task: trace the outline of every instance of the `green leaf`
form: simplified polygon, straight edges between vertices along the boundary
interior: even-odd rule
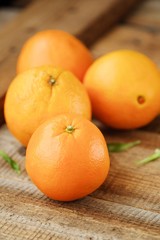
[[[121,152],[133,147],[140,144],[142,142],[139,140],[136,141],[127,143],[109,143],[107,144],[109,152]]]
[[[137,165],[143,165],[155,160],[158,160],[156,159],[160,158],[160,149],[155,149],[154,153],[151,155],[143,159],[136,162]]]
[[[5,151],[0,150],[0,155],[11,167],[16,173],[20,174],[20,167],[12,158],[8,156],[9,155],[4,152]]]

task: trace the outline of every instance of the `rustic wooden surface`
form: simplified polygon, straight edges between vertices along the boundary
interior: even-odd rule
[[[8,8],[4,7],[1,7],[0,10],[0,30],[4,28],[7,23],[13,20],[15,16],[19,13],[19,10],[17,8],[13,9]]]
[[[139,7],[135,13],[135,14],[133,13],[129,18],[128,16],[127,22],[131,24],[136,26],[137,25],[141,26],[142,28],[146,28],[151,31],[160,31],[160,24],[159,20],[160,10],[160,5],[159,0],[148,0],[143,2],[142,3],[140,7]]]
[[[111,161],[111,168],[109,176],[103,185],[96,191],[83,199],[69,203],[63,203],[51,200],[46,197],[32,184],[27,175],[25,169],[25,149],[14,138],[8,131],[4,124],[0,129],[0,149],[4,150],[20,164],[21,168],[21,175],[17,175],[0,157],[0,240],[19,240],[24,239],[28,240],[75,239],[133,240],[156,240],[160,238],[160,159],[142,167],[137,167],[135,161],[143,158],[152,153],[155,149],[160,147],[160,116],[155,121],[148,126],[142,129],[134,131],[112,131],[108,129],[103,125],[97,123],[108,142],[141,140],[142,144],[122,153],[115,153],[110,155]],[[58,13],[54,8],[51,12],[51,1],[47,1],[49,6],[48,17],[45,21],[45,11],[31,20],[25,21],[31,13],[35,13],[37,7],[39,12],[46,7],[42,0],[39,2],[40,6],[36,4],[30,6],[24,15],[20,15],[19,20],[21,22],[19,31],[22,31],[22,36],[14,36],[14,41],[20,45],[14,45],[13,38],[7,40],[6,45],[2,39],[3,47],[0,45],[3,55],[8,54],[11,47],[15,49],[11,54],[9,62],[5,59],[0,72],[4,76],[6,68],[8,77],[13,74],[13,67],[9,73],[12,63],[14,68],[17,53],[24,38],[23,34],[27,37],[35,31],[45,28],[47,26],[51,27],[63,28],[63,16],[66,20],[64,29],[76,34],[81,33],[90,26],[93,31],[91,22],[99,21],[101,15],[104,20],[104,11],[107,6],[107,1],[103,1],[103,7],[95,1],[91,1],[93,6],[89,8],[89,0],[85,1],[72,1],[64,1],[63,9],[59,1],[55,1],[55,7],[62,10]],[[160,26],[160,15],[156,14],[156,9],[160,8],[160,2],[156,0],[148,0],[136,9],[130,16],[108,33],[98,40],[99,35],[97,35],[97,41],[91,48],[95,57],[115,49],[126,48],[137,49],[147,54],[160,65],[159,51],[160,47],[159,34],[158,26]],[[7,29],[13,30],[16,25],[17,20],[9,25]],[[76,30],[77,24],[72,23],[75,17],[80,26]],[[13,34],[9,34],[9,30],[4,30],[11,38]],[[65,9],[68,7],[70,10],[69,14]],[[141,23],[141,19],[145,19],[145,23]],[[96,12],[95,18],[91,13]],[[149,5],[150,15],[147,11]],[[51,14],[56,14],[55,19]],[[46,25],[48,20],[51,25]],[[42,20],[42,26],[38,25]],[[154,24],[154,31],[151,30]],[[54,18],[55,22],[51,23]]]
[[[154,239],[159,239],[160,229],[160,190],[159,186],[160,180],[160,161],[154,162],[142,167],[137,167],[135,161],[152,153],[155,147],[159,147],[160,135],[153,133],[134,131],[124,133],[110,132],[104,133],[108,141],[132,141],[140,139],[142,144],[126,152],[111,154],[111,168],[109,177],[106,181],[97,191],[83,199],[69,203],[61,203],[51,200],[46,197],[31,183],[26,174],[24,164],[25,160],[24,151],[21,146],[9,133],[5,125],[0,129],[0,147],[10,154],[21,166],[22,173],[18,177],[1,159],[0,178],[0,240],[15,239],[19,240],[24,239],[114,239],[118,240],[141,239],[149,240]]]

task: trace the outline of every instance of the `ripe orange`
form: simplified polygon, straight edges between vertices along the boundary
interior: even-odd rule
[[[42,66],[44,67],[39,67],[28,70],[18,75],[11,83],[7,92],[5,102],[5,116],[6,122],[8,127],[12,133],[23,145],[27,145],[30,138],[35,129],[43,122],[47,119],[55,115],[62,113],[71,113],[78,114],[85,117],[89,119],[91,118],[91,106],[89,98],[87,92],[82,84],[71,72],[60,69],[54,68],[50,66]]]
[[[74,73],[78,78],[78,79],[82,80],[85,73],[87,69],[93,61],[93,57],[89,51],[82,42],[81,42],[76,38],[70,34],[66,32],[58,30],[48,30],[37,33],[26,41],[20,53],[17,64],[17,72],[19,73],[30,68],[43,65],[52,65],[55,67],[61,67]]]
[[[93,109],[93,114],[101,121],[112,127],[120,129],[134,129],[146,125],[151,121],[159,114],[160,104],[160,75],[157,66],[147,57],[139,52],[126,50],[121,50],[112,52],[101,57],[94,62],[88,70],[85,76],[84,83],[90,97]]]
[[[99,129],[90,121],[82,117],[75,115],[67,114],[65,115],[58,115],[48,120],[40,126],[33,134],[28,145],[26,155],[26,169],[28,174],[35,185],[46,195],[54,200],[69,201],[81,198],[89,194],[95,190],[104,182],[109,170],[109,159],[108,152],[105,140]]]

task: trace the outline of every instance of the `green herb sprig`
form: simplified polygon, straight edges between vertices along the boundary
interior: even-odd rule
[[[137,161],[136,160],[136,164],[140,166],[148,163],[152,161],[154,161],[158,159],[159,157],[160,159],[160,149],[155,149],[154,153],[147,157],[141,160]]]
[[[4,151],[0,150],[0,155],[11,167],[17,174],[20,174],[20,166],[19,166],[17,162],[16,164],[16,160],[15,162],[10,156],[9,158],[8,153],[7,155]]]
[[[108,148],[108,151],[111,152],[121,152],[133,147],[140,144],[141,142],[142,141],[138,140],[136,141],[135,141],[127,143],[109,143],[107,144]]]

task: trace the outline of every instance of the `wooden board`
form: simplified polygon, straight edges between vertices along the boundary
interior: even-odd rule
[[[18,16],[16,15],[20,12],[19,11],[18,9],[3,8],[5,7],[1,8],[0,6],[0,30],[4,28],[7,23],[13,20],[15,16]]]
[[[160,21],[159,23],[160,15],[160,7],[159,0],[147,0],[142,3],[140,7],[138,7],[137,11],[134,13],[129,17],[128,16],[127,22],[136,26],[140,26],[144,29],[146,28],[150,30],[151,32],[155,32],[160,31]]]
[[[0,157],[0,240],[19,240],[23,239],[30,240],[72,239],[103,240],[160,240],[160,159],[142,167],[137,167],[135,161],[143,158],[152,153],[155,149],[160,147],[160,116],[157,119],[148,126],[140,130],[134,131],[111,131],[98,122],[95,123],[99,126],[108,142],[118,141],[125,142],[137,140],[141,140],[142,144],[122,153],[115,153],[110,155],[111,161],[111,167],[109,176],[103,185],[96,191],[90,195],[80,200],[69,203],[63,203],[51,200],[43,195],[31,182],[28,177],[25,170],[25,149],[14,138],[8,131],[4,124],[0,129],[0,149],[3,149],[21,165],[21,176],[16,175],[4,161]],[[52,1],[47,1],[49,9],[47,12],[49,17],[46,20],[44,8],[46,10],[45,2],[41,0],[30,6],[23,14],[8,26],[5,36],[10,36],[11,39],[2,40],[3,44],[0,48],[2,50],[2,56],[6,56],[12,46],[14,47],[11,52],[11,60],[3,59],[2,63],[1,74],[4,74],[4,70],[12,69],[6,73],[8,77],[13,75],[16,56],[24,39],[35,31],[42,29],[46,26],[56,26],[76,34],[80,33],[81,37],[89,28],[90,44],[96,42],[92,47],[92,51],[96,57],[115,49],[126,47],[144,52],[159,64],[160,62],[158,51],[159,47],[159,30],[150,31],[151,22],[143,9],[147,7],[143,4],[141,10],[137,9],[134,14],[122,23],[115,27],[113,31],[105,34],[102,38],[98,40],[100,33],[97,34],[93,41],[92,37],[95,36],[93,28],[95,22],[100,22],[106,17],[105,12],[110,1],[103,1],[103,6],[99,6],[96,1],[92,1],[93,6],[89,8],[89,0],[85,1],[66,1],[62,7],[62,1],[55,1],[56,10],[51,9]],[[137,19],[139,12],[143,12],[143,15],[148,22],[144,29],[138,19],[136,23],[131,23],[131,19]],[[10,33],[17,25],[20,21],[19,31],[23,33],[19,38]],[[33,16],[37,8],[38,17],[34,16],[33,20],[27,19],[32,12]],[[76,19],[79,24],[78,29],[75,23],[72,19]],[[53,24],[49,19],[56,20]],[[147,5],[149,1],[145,1]],[[57,9],[61,9],[60,13]],[[160,24],[160,17],[158,21]]]
[[[9,84],[13,78],[16,73],[16,60],[21,48],[25,41],[27,39],[36,32],[41,30],[48,29],[61,29],[76,35],[81,39],[88,45],[93,42],[101,35],[112,25],[116,22],[136,3],[141,0],[127,0],[125,6],[122,7],[121,0],[100,0],[98,5],[96,0],[92,0],[92,5],[90,0],[84,0],[78,1],[72,0],[68,1],[62,0],[57,1],[43,0],[35,0],[32,4],[18,15],[15,20],[9,23],[0,33],[0,97],[4,95],[7,89]],[[12,34],[15,32],[17,34]]]
[[[111,161],[111,168],[109,177],[101,187],[97,191],[83,199],[69,203],[61,203],[51,200],[46,197],[31,183],[26,174],[24,165],[25,161],[24,152],[21,146],[9,133],[4,125],[0,131],[0,149],[3,149],[19,162],[23,173],[19,177],[11,170],[9,166],[0,159],[0,220],[0,240],[15,239],[19,240],[24,239],[113,239],[120,240],[141,239],[150,240],[159,239],[160,233],[160,188],[159,190],[160,177],[159,173],[160,169],[160,161],[154,162],[142,167],[137,167],[135,161],[144,157],[152,153],[156,147],[159,147],[160,139],[160,135],[151,133],[136,131],[132,131],[124,133],[110,132],[103,129],[105,135],[108,141],[132,141],[140,139],[142,144],[126,152],[110,155]]]
[[[139,51],[145,54],[151,58],[160,67],[160,55],[158,50],[160,50],[160,32],[155,33],[147,31],[142,30],[138,27],[137,27],[127,24],[123,25],[120,25],[115,27],[110,33],[105,35],[97,42],[92,46],[92,50],[95,57],[98,57],[102,55],[111,51],[122,49],[130,49]]]

